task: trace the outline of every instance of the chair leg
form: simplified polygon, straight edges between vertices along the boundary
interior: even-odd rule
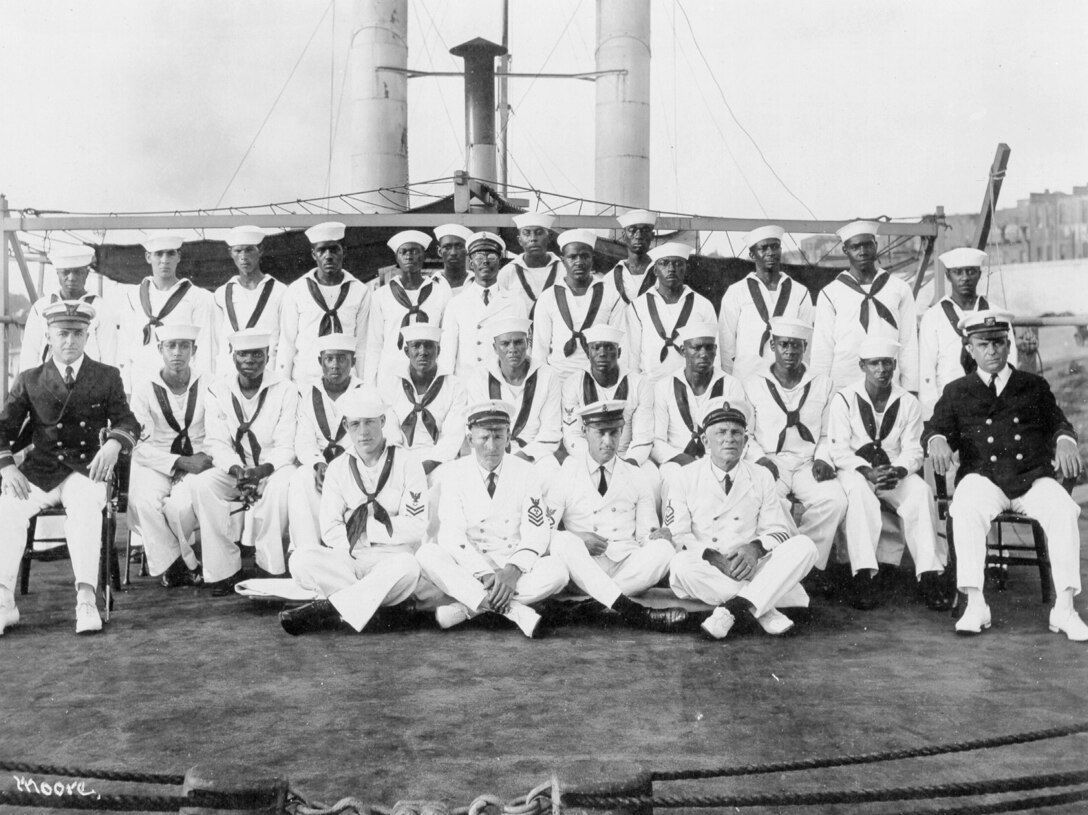
[[[1044,604],[1051,602],[1054,596],[1054,589],[1046,536],[1041,526],[1036,522],[1031,523],[1039,568],[1042,600]]]
[[[37,516],[30,519],[27,531],[26,545],[20,566],[19,579],[19,587],[20,595],[27,595],[29,587],[29,579],[30,571],[33,560],[32,555],[34,542],[36,535],[36,526]]]
[[[126,588],[131,585],[130,576],[131,553],[132,547],[132,534],[131,529],[127,532],[124,560],[124,575],[123,584]]]
[[[953,522],[950,512],[945,518],[946,530],[946,541],[948,549],[948,560],[946,568],[946,578],[948,590],[952,600],[950,614],[955,617],[961,608],[965,606],[966,600],[961,605],[961,594],[958,589],[956,575],[956,557],[953,532]]]

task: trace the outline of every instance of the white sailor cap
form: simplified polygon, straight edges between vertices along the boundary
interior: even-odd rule
[[[644,225],[655,226],[658,217],[657,213],[652,212],[644,209],[634,209],[617,216],[617,220],[621,226],[625,228],[637,225]]]
[[[772,336],[783,338],[794,338],[803,340],[807,343],[811,341],[814,329],[812,324],[807,321],[795,318],[779,316],[770,318],[770,331]]]
[[[611,343],[619,345],[623,340],[625,335],[624,331],[606,324],[596,324],[584,330],[583,335],[587,344],[592,343]]]
[[[763,240],[773,239],[781,241],[786,231],[782,227],[775,225],[765,225],[749,232],[743,237],[745,249],[750,249]]]
[[[355,338],[349,335],[342,333],[331,333],[319,337],[315,343],[316,349],[319,355],[324,352],[355,352],[357,347]]]
[[[527,336],[533,323],[528,318],[516,317],[506,317],[504,318],[490,320],[484,323],[484,326],[493,339],[506,334],[515,333],[521,333]]]
[[[88,266],[95,260],[95,252],[93,247],[83,245],[76,247],[63,247],[49,253],[49,261],[56,270],[83,268]]]
[[[528,212],[513,216],[512,220],[519,230],[532,227],[540,227],[546,229],[550,229],[555,221],[555,217],[552,213],[534,212]]]
[[[587,245],[592,249],[596,247],[597,237],[596,233],[590,230],[578,228],[564,231],[557,238],[557,243],[561,251],[567,245],[573,243],[581,243]]]
[[[441,327],[430,323],[414,323],[401,328],[401,335],[406,346],[408,342],[419,341],[427,341],[439,343],[441,338]]]
[[[341,242],[344,238],[346,227],[344,223],[332,221],[333,222],[324,222],[311,227],[305,231],[305,235],[312,245],[316,245],[331,242]]]
[[[470,233],[470,237],[466,243],[466,249],[470,255],[476,248],[483,249],[490,245],[501,254],[505,254],[505,246],[500,236],[491,232],[484,231],[476,233]]]
[[[227,246],[231,248],[241,246],[259,246],[266,235],[263,230],[255,226],[239,226],[230,229],[225,240]]]
[[[974,267],[981,268],[987,261],[987,253],[981,250],[966,247],[949,250],[939,255],[939,259],[946,268],[957,268]]]
[[[412,243],[419,245],[421,249],[425,251],[430,245],[432,241],[431,237],[425,233],[417,230],[404,230],[393,235],[386,243],[392,251],[397,252],[405,245]]]
[[[1011,328],[1013,315],[1006,311],[998,309],[985,309],[967,313],[958,321],[958,326],[965,336],[988,333],[1007,333]]]
[[[835,232],[841,242],[845,243],[849,240],[860,235],[869,234],[875,236],[879,234],[880,222],[860,220],[848,223]]]
[[[455,237],[466,243],[471,239],[474,233],[471,230],[460,224],[452,223],[436,226],[433,231],[436,240],[441,241],[441,239],[448,237]]]
[[[200,333],[200,327],[196,325],[186,324],[166,324],[155,327],[155,335],[159,343],[174,341],[190,341],[195,343]]]
[[[666,242],[655,247],[647,252],[648,256],[655,262],[664,258],[671,257],[677,257],[686,260],[695,252],[694,248],[689,245],[678,242]]]
[[[49,325],[60,324],[74,324],[84,326],[89,325],[96,313],[94,307],[84,301],[76,300],[60,300],[45,307],[42,312],[43,316]]]
[[[249,328],[240,330],[229,335],[228,340],[231,348],[234,352],[269,348],[271,341],[271,333],[265,330],[257,328]]]
[[[147,252],[152,253],[160,251],[179,250],[185,239],[180,235],[175,233],[159,232],[154,233],[144,240],[142,245]]]
[[[732,404],[723,397],[713,397],[708,402],[701,421],[704,430],[714,425],[726,422],[732,422],[738,424],[742,427],[747,427],[747,416],[745,412]]]
[[[350,389],[336,401],[336,407],[345,419],[370,419],[383,417],[388,407],[383,400],[377,388],[371,385],[363,385],[358,387]]]
[[[627,403],[623,400],[600,400],[587,404],[574,412],[585,424],[597,427],[622,427],[624,423],[624,410]]]
[[[489,426],[501,425],[508,426],[514,414],[514,408],[510,403],[500,400],[488,400],[473,405],[469,408],[466,425],[470,428],[476,425]]]
[[[877,334],[866,336],[859,346],[859,358],[863,360],[882,359],[889,358],[894,360],[898,358],[901,344],[886,336]]]
[[[679,329],[677,339],[682,343],[690,340],[694,340],[704,338],[713,338],[717,343],[718,333],[718,327],[716,323],[710,322],[691,322]]]

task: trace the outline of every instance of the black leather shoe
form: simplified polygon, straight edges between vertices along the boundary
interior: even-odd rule
[[[296,608],[280,612],[279,616],[280,624],[286,633],[293,636],[334,627],[340,622],[340,616],[332,604],[326,599],[320,599]]]
[[[178,558],[160,577],[159,582],[163,588],[172,588],[201,585],[203,581],[199,568],[191,570],[187,567],[182,559]]]
[[[950,610],[952,606],[952,597],[946,586],[943,577],[934,572],[926,572],[921,575],[919,582],[919,590],[922,598],[928,608],[932,610],[942,612]]]
[[[646,608],[642,626],[648,630],[664,633],[674,633],[683,629],[689,618],[688,610],[680,607],[669,607],[662,609]]]
[[[868,571],[862,571],[853,577],[851,605],[856,609],[866,611],[874,609],[880,605],[880,599],[872,577]]]
[[[211,588],[211,596],[216,597],[222,597],[234,594],[234,587],[239,583],[254,576],[245,569],[241,569],[229,577],[212,584],[208,584]]]

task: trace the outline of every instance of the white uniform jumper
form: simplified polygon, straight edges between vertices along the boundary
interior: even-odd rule
[[[654,383],[683,369],[684,361],[682,346],[677,340],[680,330],[690,323],[714,323],[717,318],[712,304],[704,297],[685,286],[678,301],[672,304],[667,303],[656,288],[652,288],[632,303],[627,312],[627,329],[630,352],[629,364]]]
[[[420,288],[413,290],[404,288],[399,279],[393,279],[374,293],[367,336],[367,357],[362,378],[365,384],[380,385],[385,378],[397,375],[404,360],[402,330],[407,325],[421,323],[441,327],[445,310],[452,296],[449,285],[440,274],[435,277],[424,276]]]
[[[259,329],[270,334],[268,368],[275,371],[281,331],[280,323],[282,302],[288,287],[266,274],[264,279],[252,290],[242,286],[237,275],[215,290],[213,297],[217,310],[219,335],[222,339],[216,370],[221,373],[234,369],[231,351],[226,338],[237,331],[249,328]]]
[[[583,332],[593,325],[606,324],[622,330],[627,328],[623,303],[610,281],[598,280],[592,282],[584,294],[576,295],[562,278],[540,296],[534,314],[532,349],[532,357],[537,363],[550,365],[562,380],[576,371],[588,369],[588,360]],[[629,352],[629,347],[625,339],[620,345],[624,358]]]
[[[288,286],[282,301],[280,322],[281,332],[277,362],[284,376],[300,384],[306,384],[322,377],[316,344],[319,337],[332,333],[343,333],[353,336],[356,341],[355,373],[361,376],[364,368],[367,345],[367,330],[371,307],[371,293],[367,286],[345,270],[340,284],[333,286],[321,285],[317,280],[316,267]]]
[[[805,286],[784,274],[780,276],[777,289],[769,289],[754,272],[730,286],[722,297],[719,325],[719,348],[722,368],[744,382],[762,366],[774,362],[774,354],[770,346],[770,321],[775,317],[787,317],[812,323],[815,311],[810,293]]]

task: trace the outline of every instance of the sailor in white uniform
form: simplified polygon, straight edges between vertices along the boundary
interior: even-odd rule
[[[712,304],[685,284],[689,258],[694,250],[686,244],[670,242],[650,250],[652,262],[648,275],[653,274],[657,283],[633,301],[627,312],[627,323],[630,336],[631,362],[633,369],[645,375],[652,384],[675,373],[684,367],[684,358],[679,338],[680,333],[688,324],[714,322],[717,318]]]
[[[977,292],[987,258],[985,251],[968,248],[957,248],[941,254],[938,258],[945,268],[951,292],[929,307],[922,315],[919,327],[920,389],[918,394],[924,421],[932,415],[934,406],[948,383],[977,370],[977,364],[968,349],[958,322],[971,313],[997,307]],[[1009,346],[1008,363],[1014,367],[1018,365],[1017,347],[1014,341]]]
[[[635,209],[618,216],[617,220],[622,228],[621,240],[627,245],[627,257],[619,262],[603,276],[610,277],[625,306],[629,307],[656,283],[656,278],[649,267],[653,258],[648,254],[653,243],[657,214],[643,209]]]
[[[539,474],[533,466],[516,456],[506,455],[513,405],[493,399],[470,407],[467,427],[472,453],[447,465],[438,508],[437,543],[425,543],[417,553],[424,578],[446,597],[435,613],[441,628],[450,628],[484,612],[499,613],[511,620],[531,639],[538,630],[540,615],[529,606],[561,591],[569,581],[568,571],[558,558],[547,555],[553,520],[548,515]]]
[[[455,295],[472,282],[473,275],[467,267],[467,243],[472,237],[474,233],[463,225],[451,223],[440,225],[434,229],[436,251],[443,265],[440,273],[450,287],[451,293]]]
[[[772,475],[766,468],[741,460],[745,442],[746,414],[716,399],[704,420],[704,440],[708,455],[680,471],[678,486],[669,499],[664,519],[677,553],[671,564],[670,585],[679,598],[694,598],[717,607],[701,625],[709,637],[723,639],[739,619],[747,623],[752,617],[767,634],[781,635],[794,625],[777,607],[808,605],[808,598],[800,583],[819,557],[815,545],[805,535],[791,535]]]
[[[204,580],[213,586],[213,597],[232,593],[235,584],[246,577],[241,568],[241,554],[228,532],[231,514],[248,506],[247,524],[253,523],[257,567],[268,575],[282,575],[285,571],[283,540],[288,524],[287,499],[295,464],[294,444],[296,435],[298,387],[274,371],[265,370],[271,336],[257,329],[243,329],[229,337],[236,370],[219,377],[209,387],[206,398],[206,448],[216,466],[192,478],[191,491],[201,532]]]
[[[846,225],[837,232],[851,267],[825,286],[817,296],[811,363],[814,372],[829,374],[837,390],[860,380],[858,348],[866,336],[877,335],[897,341],[902,346],[897,363],[897,381],[905,390],[918,393],[919,385],[917,312],[910,285],[877,266],[879,223],[858,220]]]
[[[774,356],[769,347],[771,320],[776,317],[796,318],[811,323],[814,316],[813,301],[807,288],[781,271],[783,228],[769,224],[752,231],[744,236],[744,244],[755,267],[754,271],[730,286],[723,295],[719,320],[721,364],[723,369],[744,382],[760,368],[773,362]]]
[[[395,252],[398,275],[374,293],[368,332],[368,356],[363,375],[363,383],[379,385],[385,378],[396,375],[403,362],[403,344],[402,329],[413,323],[426,323],[440,327],[452,293],[444,277],[440,275],[433,277],[423,274],[424,253],[431,240],[425,233],[413,230],[396,233],[386,244]]]
[[[472,278],[450,301],[443,316],[440,365],[459,377],[474,368],[485,365],[495,358],[486,323],[491,320],[504,317],[527,317],[528,311],[521,297],[497,285],[497,277],[504,250],[501,238],[494,233],[482,232],[471,235],[468,241],[469,262],[472,269]]]
[[[163,365],[155,379],[139,382],[132,397],[132,410],[142,428],[140,440],[133,451],[130,474],[129,503],[131,528],[142,538],[149,572],[166,588],[203,583],[198,560],[192,548],[197,521],[190,490],[192,476],[213,468],[213,460],[204,450],[205,424],[205,396],[209,377],[193,370],[191,363],[200,330],[198,326],[173,324],[157,327],[156,334]]]
[[[291,545],[294,550],[320,547],[319,513],[321,496],[328,465],[345,451],[347,430],[339,405],[345,394],[362,386],[362,381],[353,375],[355,338],[342,334],[329,334],[319,338],[316,344],[322,375],[320,380],[299,386],[298,414],[294,447],[299,466],[293,475],[288,497],[288,511]]]
[[[663,631],[673,630],[688,619],[684,608],[649,609],[629,599],[645,592],[665,577],[675,552],[669,539],[660,532],[653,490],[639,469],[618,457],[618,444],[624,425],[625,404],[621,401],[597,401],[578,409],[578,417],[583,424],[584,450],[567,457],[548,495],[547,502],[552,519],[566,528],[553,534],[550,552],[565,564],[574,583],[602,607],[613,610],[629,625]]]
[[[367,333],[371,307],[371,293],[366,285],[344,269],[344,245],[345,225],[338,222],[326,222],[307,229],[305,233],[312,246],[311,253],[317,266],[287,287],[281,306],[281,334],[277,362],[283,376],[301,385],[319,379],[321,375],[316,344],[319,337],[334,333],[346,334],[355,338],[355,374],[362,376],[367,348]]]
[[[772,317],[770,344],[775,363],[763,367],[745,382],[745,394],[755,413],[746,458],[767,468],[774,476],[790,522],[788,495],[792,495],[803,507],[799,532],[814,541],[820,556],[813,573],[819,573],[822,581],[837,530],[846,510],[846,497],[836,479],[836,470],[831,461],[827,432],[833,390],[829,377],[811,372],[802,361],[812,336],[812,324],[796,318]]]
[[[532,354],[537,363],[550,365],[561,379],[588,367],[584,331],[593,325],[604,324],[623,329],[626,322],[624,304],[610,279],[593,279],[593,253],[597,238],[593,231],[582,229],[565,231],[557,238],[566,272],[554,285],[540,296],[534,312]]]
[[[280,614],[281,625],[291,636],[313,631],[342,619],[360,633],[381,607],[399,605],[410,598],[420,578],[420,567],[413,554],[422,540],[426,524],[426,478],[416,454],[387,443],[384,425],[387,408],[374,387],[365,386],[351,390],[339,400],[350,441],[347,451],[329,465],[322,493],[320,515],[322,547],[296,550],[290,558],[292,578],[302,587],[317,591],[323,599]]]
[[[280,317],[282,302],[287,289],[284,284],[262,271],[261,266],[262,249],[261,244],[265,236],[264,230],[253,226],[233,227],[228,233],[225,242],[238,273],[215,291],[213,295],[218,317],[217,329],[219,337],[223,337],[245,328],[254,328],[266,331],[270,334],[270,352],[269,367],[276,370],[276,356],[280,342]],[[234,369],[231,354],[227,343],[221,343],[216,365],[216,373],[226,372]]]
[[[458,378],[442,370],[439,364],[441,330],[435,325],[417,322],[402,329],[405,359],[400,374],[383,380],[379,389],[383,401],[388,406],[399,446],[417,453],[428,476],[440,465],[457,457],[464,442],[468,400],[464,386]]]
[[[111,305],[105,298],[87,291],[86,285],[95,257],[94,247],[82,245],[78,247],[59,247],[49,253],[49,262],[57,272],[59,291],[38,298],[28,311],[22,337],[19,359],[19,371],[26,370],[42,364],[50,358],[47,325],[43,315],[44,307],[60,301],[84,301],[93,307],[95,315],[90,325],[85,353],[91,358],[109,365],[116,365],[117,318]]]
[[[528,357],[529,319],[512,317],[494,320],[487,323],[493,336],[494,360],[489,366],[472,369],[463,379],[470,405],[490,400],[500,400],[513,405],[513,418],[509,433],[513,456],[537,463],[546,479],[559,467],[555,456],[561,440],[561,383],[550,366],[537,363]]]
[[[162,362],[154,336],[154,329],[162,325],[176,324],[197,325],[201,328],[194,365],[201,371],[212,372],[217,358],[219,341],[215,306],[213,294],[198,287],[190,279],[180,279],[176,274],[181,258],[182,235],[161,233],[150,236],[144,243],[145,257],[153,272],[136,286],[126,287],[120,306],[117,357],[127,392],[131,394],[139,381],[155,378]]]
[[[921,444],[922,424],[919,401],[894,382],[896,362],[902,350],[895,341],[874,336],[864,339],[859,350],[862,381],[841,390],[833,397],[829,419],[830,454],[848,502],[843,526],[854,582],[853,606],[863,610],[872,609],[882,601],[871,577],[878,571],[877,546],[882,526],[881,503],[891,506],[902,520],[904,539],[913,559],[922,597],[933,610],[947,610],[950,602],[938,579],[948,557],[936,540],[933,493],[920,474],[923,456]]]
[[[543,292],[550,288],[563,274],[562,258],[547,249],[551,239],[550,229],[556,218],[551,214],[534,212],[513,216],[513,221],[518,230],[518,241],[523,250],[522,254],[515,257],[499,271],[498,285],[520,299],[531,318],[537,301]]]

